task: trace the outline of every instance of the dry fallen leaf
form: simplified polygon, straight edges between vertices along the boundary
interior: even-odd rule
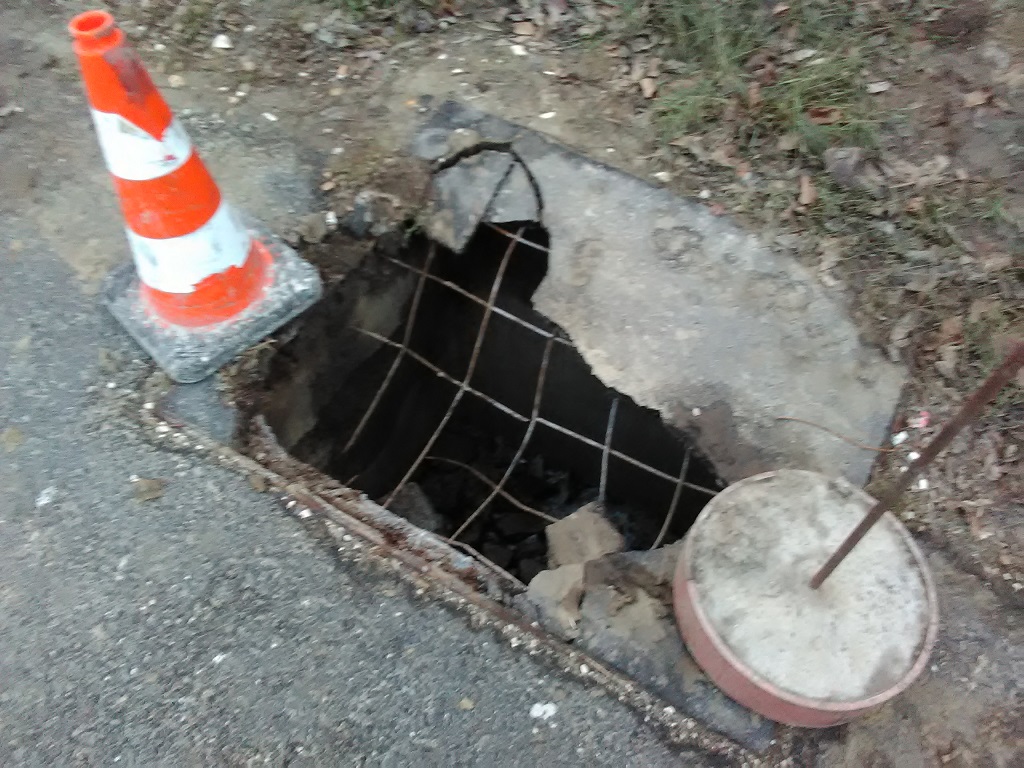
[[[467,697],[460,700],[458,704],[458,707],[460,710],[467,711],[474,709],[476,703],[471,699]]]
[[[738,162],[734,154],[735,149],[731,144],[725,143],[717,146],[711,153],[708,158],[714,163],[723,167],[735,168]]]
[[[752,109],[756,109],[762,104],[763,100],[761,93],[761,85],[755,81],[749,84],[747,91],[747,98],[748,106]]]
[[[512,27],[513,34],[526,37],[534,35],[536,31],[536,25],[529,21],[519,21],[521,22],[514,23]]]
[[[919,196],[911,198],[905,203],[904,208],[905,212],[913,214],[919,213],[922,211],[924,203],[924,198]]]
[[[835,107],[814,107],[807,110],[806,114],[811,123],[818,125],[832,125],[842,120],[843,116],[842,111]]]
[[[776,3],[771,10],[772,15],[775,16],[780,15],[790,10],[790,5],[785,3]]]
[[[704,146],[702,137],[694,135],[685,135],[672,140],[669,144],[686,150],[698,160],[703,163],[707,163],[712,162],[710,154]]]
[[[1013,259],[1008,253],[992,253],[982,258],[981,261],[982,268],[987,272],[998,272],[1008,269],[1013,266]]]
[[[904,348],[910,344],[910,336],[917,326],[920,316],[918,310],[912,310],[902,316],[895,324],[890,333],[888,352],[891,359],[895,362],[900,362],[900,350]]]
[[[974,108],[986,104],[991,100],[993,95],[990,89],[985,88],[970,92],[964,95],[964,106],[967,108]]]
[[[266,491],[268,487],[268,482],[264,476],[257,474],[249,474],[247,479],[252,489],[259,493],[262,493]]]
[[[722,204],[715,202],[708,206],[710,213],[715,216],[720,216],[725,214],[726,210]]]
[[[981,499],[974,501],[964,501],[960,503],[961,510],[968,523],[972,535],[979,540],[983,540],[990,537],[992,533],[984,528],[982,523],[982,519],[986,512],[986,508],[992,506],[993,502],[988,499]]]
[[[810,176],[806,174],[801,174],[799,181],[800,188],[798,200],[800,205],[807,206],[813,205],[818,200],[818,194]]]
[[[642,95],[647,99],[653,98],[657,92],[657,82],[653,79],[655,78],[645,77],[640,80],[639,83]]]
[[[795,133],[788,133],[778,137],[777,146],[780,152],[789,152],[795,150],[800,146],[801,139],[799,135]]]
[[[959,354],[959,346],[955,344],[945,344],[938,348],[939,359],[935,363],[936,368],[942,376],[949,380],[955,378]]]
[[[817,49],[805,48],[791,53],[787,54],[782,57],[782,61],[790,64],[799,63],[813,57],[818,53]]]
[[[915,275],[904,287],[905,291],[928,294],[934,289],[938,282],[938,275],[933,271],[926,271]]]
[[[166,479],[156,478],[139,478],[134,483],[134,496],[137,501],[144,502],[152,501],[162,497],[167,483]]]
[[[878,81],[876,82],[868,83],[866,87],[868,94],[878,94],[890,90],[892,87],[892,83],[887,81]]]
[[[940,324],[938,333],[937,346],[962,341],[963,337],[963,318],[959,316],[953,316],[944,319]]]
[[[1001,305],[999,301],[995,299],[989,299],[976,299],[971,303],[968,316],[969,322],[973,324],[979,322],[982,318],[991,313],[999,311]]]
[[[0,435],[0,444],[2,444],[5,452],[10,453],[16,450],[21,444],[23,440],[23,434],[19,428],[15,427],[7,427]]]

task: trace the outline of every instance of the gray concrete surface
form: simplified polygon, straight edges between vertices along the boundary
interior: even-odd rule
[[[0,765],[553,765],[706,765],[702,755],[674,753],[626,707],[504,647],[487,631],[472,631],[461,616],[408,595],[397,581],[335,558],[246,480],[197,456],[154,448],[115,413],[124,373],[141,354],[97,302],[98,280],[127,253],[110,190],[91,131],[63,27],[73,7],[30,6],[0,12],[0,85],[4,99],[25,109],[0,120],[0,424]],[[286,216],[297,199],[289,190],[315,187],[294,151],[272,151],[265,142],[258,169],[248,153],[261,144],[258,128],[245,142],[213,120],[209,131],[194,130],[225,171],[220,180],[230,195],[264,219]],[[166,479],[164,496],[146,503],[134,499],[132,476]],[[532,705],[554,701],[558,712],[547,722],[530,717]]]

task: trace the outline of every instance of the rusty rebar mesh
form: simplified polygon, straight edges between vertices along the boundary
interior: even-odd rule
[[[367,425],[371,423],[389,388],[398,386],[396,372],[403,363],[418,365],[455,389],[431,433],[402,472],[400,480],[380,499],[385,507],[391,506],[411,481],[427,464],[442,464],[452,471],[464,471],[487,490],[481,501],[455,526],[450,538],[457,541],[484,516],[498,497],[520,510],[536,517],[540,526],[551,523],[552,515],[515,498],[507,489],[508,481],[528,456],[539,429],[561,436],[593,452],[593,462],[599,473],[597,500],[603,503],[609,491],[609,463],[612,458],[647,477],[648,481],[664,485],[671,497],[653,536],[643,545],[655,548],[665,542],[684,491],[688,490],[707,500],[718,492],[708,482],[696,482],[691,477],[693,447],[684,441],[678,472],[668,472],[613,446],[617,414],[623,396],[611,389],[606,392],[611,405],[603,416],[603,440],[593,437],[541,415],[553,350],[561,346],[577,354],[571,342],[555,327],[546,328],[496,303],[503,290],[503,280],[522,248],[548,255],[548,247],[526,237],[527,224],[510,229],[488,225],[506,241],[489,286],[485,284],[468,288],[433,272],[437,247],[430,243],[421,265],[390,256],[388,260],[413,276],[416,285],[398,340],[365,328],[352,329],[396,353],[367,409],[347,441],[343,454],[353,449]],[[491,477],[461,461],[435,454],[439,441],[466,395],[509,420],[522,425],[523,432],[507,464],[497,477]],[[496,318],[537,337],[544,347],[534,375],[522,374],[523,381],[532,381],[532,391],[516,405],[492,397],[474,384],[474,376],[489,332],[494,333],[492,320]],[[465,364],[446,369],[412,347],[421,318],[421,300],[428,283],[450,293],[449,300],[468,302],[481,312]],[[348,478],[350,484],[359,486],[360,474]]]

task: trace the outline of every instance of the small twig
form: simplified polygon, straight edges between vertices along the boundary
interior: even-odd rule
[[[788,421],[795,422],[811,426],[821,430],[855,447],[865,450],[883,453],[891,452],[895,450],[894,448],[885,448],[875,447],[865,444],[836,431],[828,427],[809,420],[797,417],[787,416],[779,416],[775,419],[781,421]]]
[[[469,472],[493,489],[497,488],[496,483],[485,475],[474,468],[462,462],[449,458],[437,456],[425,456],[424,460],[450,464],[461,468]],[[503,489],[497,489],[499,494],[519,509],[542,519],[549,523],[556,523],[558,519],[525,504],[514,497]]]
[[[959,411],[921,451],[920,456],[909,465],[906,472],[899,476],[889,490],[879,495],[876,503],[820,569],[815,573],[810,582],[811,589],[818,589],[887,510],[894,506],[915,477],[943,451],[966,425],[976,419],[986,405],[997,396],[1001,389],[1012,380],[1024,365],[1024,340],[1014,343],[1006,358],[966,400]]]

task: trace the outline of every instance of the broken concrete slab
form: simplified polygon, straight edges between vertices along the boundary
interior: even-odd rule
[[[731,700],[706,677],[689,654],[678,632],[671,606],[671,581],[681,542],[655,551],[620,553],[592,561],[585,566],[584,589],[575,641],[577,645],[638,680],[680,711],[709,724],[750,749],[765,750],[778,735],[778,726]]]
[[[566,639],[573,639],[578,636],[578,625],[580,618],[580,604],[584,590],[584,564],[571,564],[540,572],[530,581],[527,592],[527,598],[538,610],[540,619],[545,627]]]
[[[513,160],[511,154],[490,150],[483,150],[464,159],[452,166],[441,170],[434,176],[433,183],[434,194],[426,222],[426,229],[431,238],[456,251],[461,251],[469,241],[489,207],[499,186],[509,173]]]
[[[582,564],[608,554],[621,551],[625,544],[624,538],[602,514],[603,505],[597,502],[592,502],[545,528],[548,545],[549,566],[553,569],[572,564]]]
[[[777,417],[794,415],[873,444],[884,439],[906,373],[859,340],[856,327],[840,302],[789,254],[771,248],[728,217],[716,216],[701,203],[684,199],[580,155],[539,134],[452,102],[442,105],[413,142],[413,151],[422,158],[444,164],[451,132],[460,128],[480,135],[480,152],[497,153],[503,145],[539,190],[542,220],[551,240],[547,275],[532,298],[536,309],[564,329],[601,381],[657,412],[668,423],[690,434],[724,480],[733,481],[771,468],[801,468],[842,475],[860,486],[866,482],[874,456],[818,430]],[[470,200],[452,195],[438,200],[439,212],[449,205],[463,206],[450,214],[463,231],[486,216],[476,192]],[[486,189],[497,192],[501,181]]]

